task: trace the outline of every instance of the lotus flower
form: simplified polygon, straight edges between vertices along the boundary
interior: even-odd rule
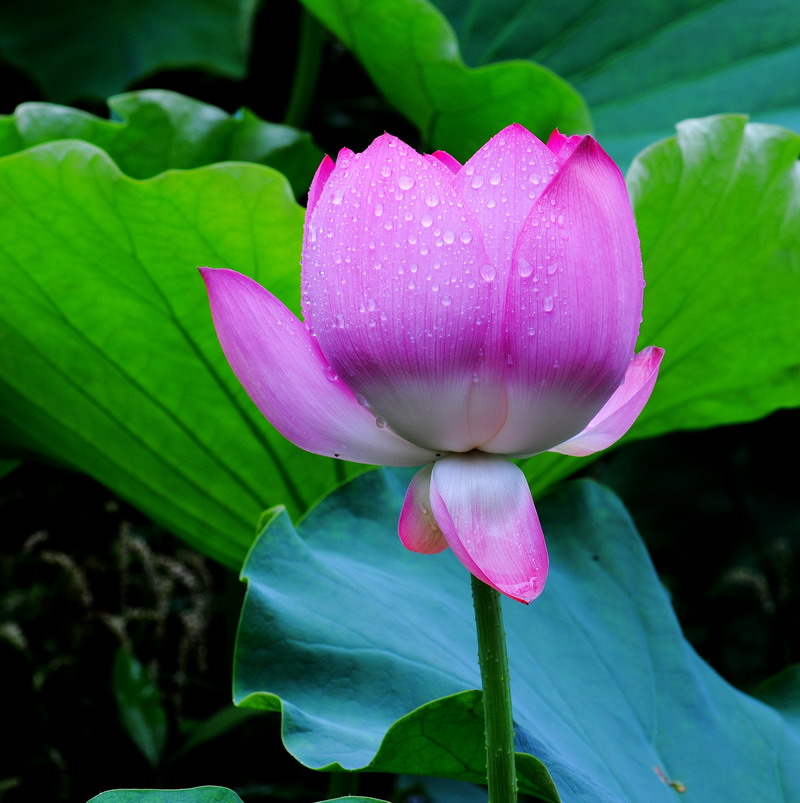
[[[233,271],[203,269],[218,337],[232,368],[259,409],[284,436],[306,451],[351,461],[392,466],[424,466],[411,481],[399,521],[400,539],[411,550],[433,554],[449,546],[468,571],[509,597],[528,602],[542,591],[549,563],[540,523],[523,473],[511,460],[547,450],[586,456],[611,444],[626,432],[648,400],[663,352],[652,346],[633,356],[642,310],[643,277],[639,243],[625,183],[617,167],[593,138],[553,134],[546,145],[518,124],[491,138],[463,167],[445,152],[425,156],[386,133],[360,154],[342,149],[336,161],[324,158],[310,187],[302,259],[302,322],[261,285]]]

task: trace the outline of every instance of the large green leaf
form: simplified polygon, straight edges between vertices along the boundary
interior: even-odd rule
[[[800,18],[795,0],[681,0],[669,3],[646,0],[580,0],[567,4],[553,0],[532,3],[525,0],[474,0],[466,4],[457,0],[432,0],[455,28],[466,63],[476,66],[507,59],[529,59],[551,68],[581,92],[590,107],[598,136],[616,159],[627,163],[643,147],[670,134],[675,123],[685,118],[727,112],[748,112],[760,120],[800,128],[800,82],[786,78],[800,74]]]
[[[165,790],[147,789],[123,789],[107,791],[91,799],[88,803],[242,803],[240,797],[230,789],[213,786],[195,787],[194,788]]]
[[[292,184],[296,195],[306,192],[322,154],[313,144],[308,134],[286,126],[264,122],[244,108],[232,116],[215,107],[173,92],[162,90],[142,90],[112,97],[107,101],[113,117],[107,121],[77,109],[46,103],[24,103],[18,107],[13,115],[0,116],[0,157],[33,146],[62,139],[81,139],[104,149],[124,172],[135,178],[149,178],[168,169],[185,169],[228,160],[257,162],[274,167],[285,174]]]
[[[241,798],[230,789],[219,787],[206,786],[187,789],[160,790],[152,789],[122,789],[105,792],[91,799],[88,803],[242,803]],[[322,803],[388,803],[377,799],[358,796],[349,796],[320,802]]]
[[[657,803],[676,799],[665,778],[682,781],[692,799],[750,803],[755,800],[788,800],[800,796],[800,733],[780,713],[732,688],[696,655],[683,636],[643,545],[624,509],[608,490],[584,480],[544,500],[539,508],[551,551],[551,573],[545,593],[529,607],[504,600],[522,788],[547,800],[556,799],[536,755],[546,765],[565,803]],[[308,766],[419,773],[473,780],[484,772],[480,699],[468,575],[449,552],[434,556],[406,552],[396,536],[396,522],[409,472],[382,470],[362,475],[327,498],[295,530],[286,515],[278,511],[250,553],[244,571],[249,584],[239,635],[235,665],[235,699],[242,705],[282,709],[284,745]]]
[[[586,131],[591,123],[582,98],[564,81],[549,70],[532,63],[520,61],[471,69],[462,62],[453,31],[439,12],[424,0],[302,0],[305,5],[351,49],[362,63],[379,89],[397,109],[415,123],[429,146],[448,150],[459,158],[465,158],[503,127],[516,120],[541,136],[546,136],[557,126],[569,132]]]
[[[309,456],[284,440],[262,418],[235,380],[218,346],[197,265],[235,268],[255,277],[296,307],[299,301],[299,255],[303,214],[283,177],[264,166],[230,164],[166,174],[142,183],[121,174],[105,153],[88,144],[72,141],[49,144],[0,159],[0,345],[0,433],[6,453],[45,455],[91,475],[208,554],[237,568],[252,538],[254,523],[265,504],[287,501],[295,512],[303,509],[336,481],[333,461]]]
[[[238,78],[245,74],[250,30],[257,0],[151,0],[147,2],[108,2],[104,0],[28,0],[24,2],[0,2],[0,53],[9,61],[32,75],[50,101],[67,102],[89,98],[102,99],[127,88],[129,84],[160,69],[173,68],[202,68],[217,74]]]
[[[651,436],[678,429],[691,429],[756,419],[778,408],[800,405],[800,318],[797,314],[800,258],[800,135],[776,126],[746,123],[745,117],[729,115],[679,123],[677,136],[652,146],[637,157],[627,176],[640,234],[647,285],[640,343],[663,346],[666,353],[654,394],[630,434],[635,437]],[[539,487],[579,468],[582,460],[544,454],[527,462],[526,473]]]

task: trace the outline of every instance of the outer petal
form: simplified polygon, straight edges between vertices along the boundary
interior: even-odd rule
[[[623,382],[583,431],[569,440],[549,450],[555,452],[576,456],[586,456],[606,448],[616,442],[627,432],[639,415],[651,395],[658,373],[664,350],[658,347],[650,346],[641,351],[630,363]]]
[[[430,492],[432,465],[428,465],[420,470],[412,479],[405,497],[399,520],[399,535],[402,542],[409,550],[427,554],[436,553],[446,549],[448,545],[431,511]]]
[[[251,279],[233,271],[203,268],[201,272],[207,285],[215,327],[225,355],[243,386],[263,414],[286,438],[307,451],[357,462],[399,466],[421,465],[433,459],[434,455],[407,442],[385,428],[377,427],[375,417],[360,405],[352,392],[328,366],[315,341],[301,322],[275,297]]]
[[[506,384],[508,395],[508,419],[494,440],[481,447],[487,451],[508,454],[529,454],[547,450],[580,432],[621,384],[633,352],[641,318],[643,282],[641,255],[632,210],[623,178],[615,164],[591,137],[584,137],[538,201],[521,234],[515,253],[504,318],[507,334]]]
[[[307,220],[303,260],[304,314],[330,364],[398,434],[418,445],[438,451],[466,451],[474,446],[467,427],[467,404],[487,324],[489,291],[479,273],[483,251],[480,234],[452,186],[453,174],[437,159],[426,159],[396,138],[383,134],[363,153],[334,170],[312,215]]]
[[[447,456],[433,464],[431,484],[431,503],[435,518],[446,540],[464,566],[479,579],[512,598],[528,603],[543,590],[548,568],[547,552],[542,532],[527,483],[520,469],[503,457],[473,452],[467,454]]]

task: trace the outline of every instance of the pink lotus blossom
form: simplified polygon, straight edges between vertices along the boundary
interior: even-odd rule
[[[651,394],[663,351],[652,346],[634,355],[642,308],[643,278],[639,242],[623,176],[593,138],[553,134],[546,145],[520,125],[509,126],[489,141],[463,166],[446,153],[423,155],[386,133],[360,154],[342,149],[336,161],[324,158],[309,192],[302,261],[303,322],[256,282],[233,271],[203,269],[218,337],[232,368],[259,409],[285,437],[307,451],[362,463],[423,467],[411,482],[400,517],[400,539],[411,550],[432,553],[450,547],[469,572],[508,596],[528,603],[543,590],[548,552],[524,473],[510,459],[546,451],[585,456],[610,445],[628,430]]]

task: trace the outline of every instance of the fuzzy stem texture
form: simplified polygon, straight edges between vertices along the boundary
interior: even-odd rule
[[[483,691],[489,803],[518,803],[509,669],[501,607],[501,595],[472,575],[472,590],[476,621],[479,658]]]

